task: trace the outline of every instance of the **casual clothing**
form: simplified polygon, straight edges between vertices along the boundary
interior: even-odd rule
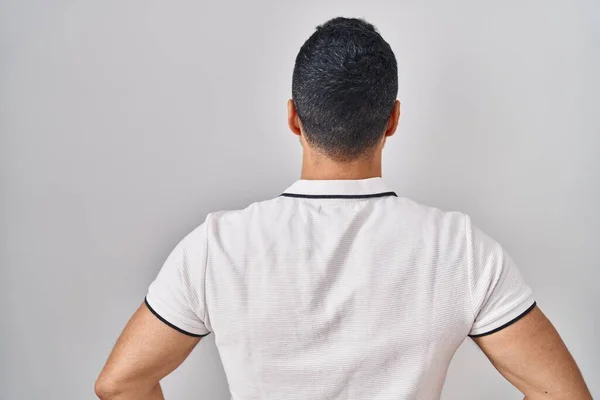
[[[213,331],[233,400],[336,400],[439,399],[448,367],[456,350],[466,337],[485,335],[505,327],[531,310],[535,304],[532,294],[509,255],[500,244],[477,228],[466,213],[445,211],[398,196],[382,177],[356,180],[298,180],[276,198],[254,203],[244,209],[210,212],[203,223],[184,238],[170,254],[145,298],[148,306],[161,320],[186,334],[204,336]]]

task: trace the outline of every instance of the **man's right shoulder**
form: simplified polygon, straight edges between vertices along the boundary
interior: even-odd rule
[[[456,223],[464,223],[467,214],[458,210],[451,210],[425,204],[407,197],[399,197],[398,200],[400,208],[400,212],[413,216],[415,218],[419,218],[425,221],[452,221]]]

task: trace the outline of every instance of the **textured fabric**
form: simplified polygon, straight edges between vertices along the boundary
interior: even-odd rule
[[[176,246],[148,291],[146,301],[153,311],[170,326],[192,335],[214,334],[234,400],[325,400],[439,399],[450,360],[466,336],[486,334],[506,325],[528,311],[534,303],[530,287],[525,284],[515,264],[500,244],[473,225],[469,216],[457,211],[442,211],[396,195],[381,177],[358,180],[298,180],[285,190],[282,196],[252,204],[241,210],[220,211],[208,214],[206,220]]]

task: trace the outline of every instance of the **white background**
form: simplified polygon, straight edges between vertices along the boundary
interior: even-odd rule
[[[600,4],[595,0],[449,1],[167,1],[0,1],[0,399],[93,399],[93,383],[118,335],[173,246],[211,211],[246,207],[249,203],[278,195],[299,176],[301,147],[286,125],[286,101],[291,94],[292,69],[298,49],[319,24],[334,16],[363,17],[375,24],[397,54],[403,115],[397,132],[385,145],[383,177],[403,196],[447,210],[459,210],[472,215],[474,222],[506,248],[533,289],[539,305],[554,323],[579,364],[593,393],[600,397],[600,292],[599,288],[600,156]],[[519,399],[523,397],[500,376],[469,339],[458,352],[450,368],[443,399]],[[227,385],[211,335],[206,338],[179,370],[163,381],[167,399],[228,399]]]

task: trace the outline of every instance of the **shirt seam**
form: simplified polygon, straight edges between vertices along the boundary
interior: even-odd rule
[[[473,285],[472,276],[472,264],[471,259],[473,255],[474,258],[472,244],[470,240],[468,225],[470,228],[471,224],[469,223],[470,217],[464,213],[462,213],[464,217],[465,225],[465,233],[467,253],[467,275],[468,281],[469,299],[473,323],[475,323],[476,319],[475,311],[473,301],[472,283]]]
[[[207,290],[207,275],[208,267],[209,235],[209,225],[212,217],[212,213],[208,213],[205,223],[205,252],[204,273],[204,277],[203,282],[204,288],[203,292],[204,302],[204,307],[203,320],[206,322],[208,319],[208,313]],[[212,323],[211,325],[211,331],[212,329]]]
[[[505,305],[503,310],[495,315],[489,322],[485,323],[484,327],[494,324],[503,319],[506,318],[507,314],[513,313],[515,309],[517,309],[525,304],[528,304],[527,300],[532,299],[533,301],[533,297],[531,292],[524,292],[519,296],[517,301],[514,301],[508,305]],[[483,328],[477,328],[482,329]]]

